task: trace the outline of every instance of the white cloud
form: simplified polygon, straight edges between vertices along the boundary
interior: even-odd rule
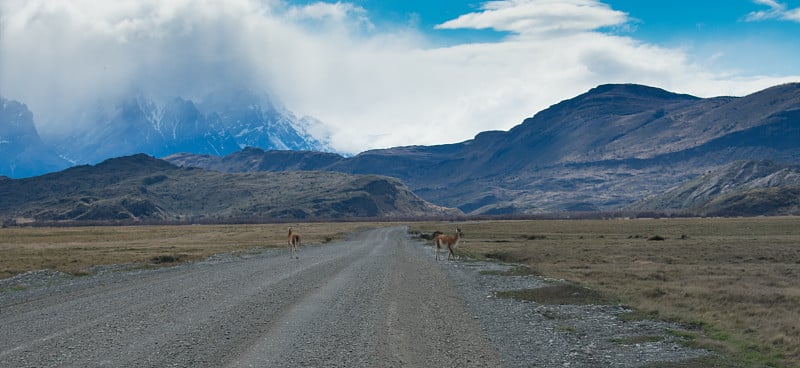
[[[367,12],[364,8],[347,3],[326,3],[320,2],[298,7],[290,7],[286,13],[290,20],[309,20],[330,22],[333,24],[345,24],[353,22],[356,24],[361,24],[371,29],[374,27],[367,16]]]
[[[786,20],[789,21],[800,22],[800,8],[789,9],[787,5],[774,0],[753,0],[754,3],[767,6],[769,9],[749,13],[744,19],[748,21],[762,21],[772,19]]]
[[[235,34],[239,29],[236,23],[246,24],[268,7],[248,1],[231,1],[224,7],[212,2],[176,1],[172,2],[142,1],[97,2],[93,1],[17,1],[11,0],[2,3],[0,23],[0,79],[2,83],[0,93],[27,102],[33,110],[37,120],[45,129],[54,127],[96,101],[110,101],[134,90],[155,93],[191,96],[232,80],[246,81],[251,60],[242,57],[252,45],[243,44]]]
[[[471,138],[480,131],[509,128],[551,104],[576,95],[602,83],[641,83],[703,96],[745,94],[792,78],[742,77],[693,63],[687,51],[647,44],[628,37],[616,36],[594,31],[602,27],[625,27],[630,21],[625,14],[595,0],[548,1],[518,0],[488,2],[478,11],[444,23],[437,28],[490,28],[514,33],[499,43],[473,43],[444,47],[432,46],[424,34],[409,28],[378,29],[369,18],[369,10],[344,2],[291,6],[280,0],[187,1],[123,0],[102,3],[90,0],[5,0],[0,3],[0,95],[29,103],[41,131],[59,132],[75,122],[70,118],[97,101],[110,101],[132,91],[197,98],[214,89],[242,86],[267,89],[298,115],[311,115],[330,125],[334,147],[353,154],[365,149],[413,144],[435,144],[456,142]]]
[[[579,32],[590,31],[603,27],[621,25],[627,21],[627,14],[611,9],[608,5],[592,0],[503,0],[501,1],[491,1],[484,4],[481,12],[466,14],[437,26],[436,28],[443,29],[473,28],[478,29],[494,29],[500,31],[507,31],[522,35],[555,32],[561,34],[572,32]]]

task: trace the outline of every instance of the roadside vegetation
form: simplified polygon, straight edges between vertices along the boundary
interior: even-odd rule
[[[800,367],[800,217],[772,218],[621,220],[577,220],[466,222],[457,224],[465,233],[459,251],[473,258],[523,264],[530,268],[530,272],[588,287],[609,298],[634,308],[635,312],[620,317],[629,319],[660,319],[680,322],[687,328],[671,332],[683,338],[687,344],[716,351],[723,358],[705,358],[691,363],[698,367]],[[436,230],[453,232],[456,224],[443,222],[412,225],[412,231],[430,232]],[[519,292],[519,298],[539,297],[529,292]]]
[[[250,224],[246,225],[128,226],[58,227],[10,227],[0,229],[0,280],[31,270],[51,269],[76,275],[90,275],[92,266],[120,264],[130,264],[134,267],[168,266],[183,262],[204,259],[214,254],[230,252],[251,252],[266,248],[287,248],[288,224]],[[325,243],[344,239],[347,235],[365,228],[379,226],[371,223],[314,223],[310,224],[294,224],[294,230],[301,235],[303,245]]]

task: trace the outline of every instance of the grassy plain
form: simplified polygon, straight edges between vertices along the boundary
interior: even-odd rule
[[[473,257],[525,264],[535,273],[591,287],[608,299],[634,307],[638,311],[624,318],[657,318],[684,322],[694,327],[674,333],[686,337],[691,344],[717,350],[730,359],[698,362],[695,366],[752,367],[775,366],[800,367],[800,217],[780,218],[617,220],[480,221],[459,223],[441,222],[409,223],[411,231],[444,231],[451,234],[458,225],[466,234],[459,251]],[[151,264],[164,260],[191,261],[224,252],[246,252],[258,248],[286,247],[287,224],[252,225],[133,226],[121,227],[21,228],[0,228],[0,278],[35,269],[54,269],[79,275],[88,273],[93,265],[138,263]],[[293,224],[305,244],[341,240],[348,234],[367,228],[394,225],[386,223]]]
[[[50,269],[78,275],[88,274],[91,266],[130,263],[145,264],[183,262],[206,258],[217,253],[245,251],[260,247],[264,248],[287,247],[288,224],[245,225],[134,226],[62,227],[45,228],[35,227],[13,227],[0,229],[0,279],[31,270]],[[352,223],[316,224],[293,224],[294,231],[301,234],[303,244],[322,243],[343,239],[346,235],[364,228],[379,226],[371,223]]]
[[[698,366],[729,366],[752,367],[775,366],[800,367],[800,217],[779,218],[616,220],[515,221],[415,224],[411,230],[452,232],[460,225],[465,235],[460,251],[474,257],[526,264],[537,274],[571,281],[590,287],[617,301],[634,307],[637,311],[625,318],[656,318],[684,322],[693,328],[674,332],[687,338],[691,344],[715,350],[730,358],[724,361],[698,362]]]

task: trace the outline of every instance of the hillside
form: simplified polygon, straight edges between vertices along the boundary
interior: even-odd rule
[[[456,210],[435,206],[418,198],[396,179],[377,175],[355,175],[327,172],[245,173],[231,174],[194,168],[181,168],[143,154],[107,160],[95,166],[78,166],[59,172],[31,178],[0,180],[0,218],[29,218],[41,221],[74,220],[228,220],[285,218],[290,219],[329,219],[363,217],[398,217],[452,215],[461,213]]]
[[[751,161],[734,162],[720,169],[706,173],[686,183],[635,204],[631,208],[637,210],[683,210],[700,215],[777,215],[800,214],[800,166],[783,165],[768,161]]]
[[[743,190],[716,197],[698,208],[693,209],[693,213],[703,216],[751,216],[800,215],[800,187],[773,187]]]
[[[470,214],[494,214],[608,210],[624,208],[646,197],[654,195],[737,160],[765,159],[789,163],[800,163],[800,82],[773,87],[744,97],[700,98],[640,85],[602,85],[576,97],[551,106],[508,131],[481,132],[474,139],[459,143],[434,146],[412,146],[368,151],[349,158],[314,153],[247,150],[220,157],[198,157],[182,154],[164,158],[179,165],[205,167],[223,171],[279,171],[296,168],[363,174],[380,174],[399,178],[421,197],[436,204],[459,208]]]

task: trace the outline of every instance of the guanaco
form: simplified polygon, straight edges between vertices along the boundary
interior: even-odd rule
[[[463,234],[460,228],[456,228],[456,233],[454,236],[443,234],[436,235],[434,239],[435,249],[435,257],[438,262],[438,254],[440,250],[446,247],[449,253],[447,259],[449,260],[451,256],[455,260],[454,250],[458,245],[461,238]]]
[[[288,231],[288,242],[289,248],[293,256],[297,249],[301,243],[301,238],[299,234],[295,233],[293,233],[293,228],[289,226]]]

